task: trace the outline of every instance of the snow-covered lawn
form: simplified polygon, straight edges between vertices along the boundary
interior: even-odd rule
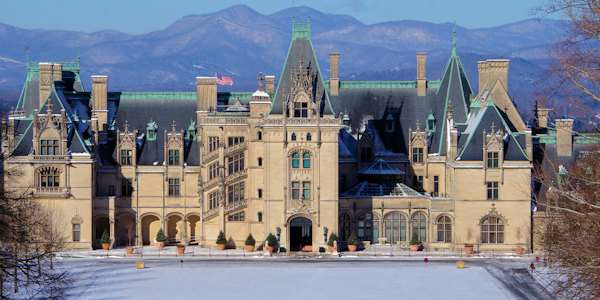
[[[312,259],[292,260],[265,257],[249,260],[234,259],[224,260],[215,260],[182,258],[145,258],[146,269],[136,269],[136,258],[58,258],[60,267],[68,267],[73,281],[68,298],[85,299],[362,299],[502,299],[514,299],[508,288],[488,272],[484,265],[467,262],[467,269],[457,269],[455,263],[447,262],[350,260],[340,259],[336,261]]]

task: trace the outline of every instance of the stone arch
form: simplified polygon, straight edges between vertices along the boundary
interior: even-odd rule
[[[183,214],[179,213],[171,213],[166,216],[167,224],[167,229],[165,233],[167,237],[169,243],[179,243],[183,241],[184,227],[184,218]]]
[[[315,242],[316,230],[315,221],[313,217],[307,214],[301,213],[289,217],[286,222],[287,226],[288,244],[288,248],[291,251],[308,251],[309,248],[304,247],[309,245],[311,249]]]
[[[409,221],[410,223],[410,239],[412,239],[413,234],[416,232],[420,242],[426,242],[428,239],[428,220],[427,215],[425,211],[417,210],[411,216]]]
[[[186,219],[188,228],[187,235],[190,244],[191,243],[198,243],[201,233],[201,219],[199,214],[197,213],[191,213],[186,216]]]
[[[95,242],[99,244],[100,240],[101,237],[105,229],[109,235],[111,234],[110,229],[110,220],[108,215],[106,214],[99,214],[101,215],[96,215],[94,218],[94,238]]]
[[[451,214],[445,213],[441,213],[435,217],[434,225],[435,225],[434,233],[436,237],[436,242],[452,242],[454,239],[454,230],[455,224],[454,219]]]
[[[115,232],[115,246],[124,246],[135,245],[135,237],[137,233],[135,215],[129,212],[121,212],[115,216],[116,221]]]
[[[141,221],[142,241],[142,245],[148,245],[152,244],[156,235],[161,227],[161,219],[159,215],[154,213],[147,213],[142,215],[140,219]]]
[[[347,212],[341,212],[338,217],[339,239],[342,241],[346,241],[349,237],[350,235],[353,231],[352,226],[353,220],[351,214]]]
[[[372,211],[366,211],[357,215],[357,236],[359,240],[366,241],[374,242],[378,241],[380,234],[379,229],[381,220],[380,215]]]
[[[392,211],[385,214],[382,220],[384,235],[386,237],[387,241],[393,244],[399,241],[406,242],[408,238],[408,215],[400,211]]]

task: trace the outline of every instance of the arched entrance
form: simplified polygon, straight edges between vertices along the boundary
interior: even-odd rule
[[[127,214],[121,214],[117,219],[116,225],[115,245],[120,246],[131,246],[135,245],[136,226],[135,225],[135,217],[131,215]]]
[[[200,217],[196,215],[189,215],[187,218],[187,222],[189,227],[188,232],[188,239],[190,244],[197,244],[200,237],[199,238],[200,232],[200,226],[201,222],[200,221]]]
[[[99,244],[103,233],[106,229],[106,231],[110,236],[110,231],[109,218],[105,216],[101,216],[96,218],[95,227],[95,238],[97,243]]]
[[[298,217],[291,220],[290,225],[290,251],[301,251],[304,246],[312,246],[312,222],[310,219],[303,217]]]
[[[181,216],[177,215],[172,215],[168,217],[167,232],[168,243],[172,244],[176,244],[181,242],[182,241],[183,233],[183,219]]]
[[[151,215],[147,215],[141,218],[142,224],[142,245],[149,245],[153,242],[155,237],[159,230],[161,225],[160,220],[157,216]]]

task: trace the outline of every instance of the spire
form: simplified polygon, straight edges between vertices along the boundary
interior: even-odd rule
[[[454,20],[453,27],[453,41],[452,52],[452,56],[455,57],[457,56],[456,45],[456,23]]]
[[[27,62],[31,61],[30,60],[29,44],[27,42],[26,48],[25,46],[26,56]]]

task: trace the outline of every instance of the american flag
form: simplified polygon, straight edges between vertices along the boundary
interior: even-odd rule
[[[217,82],[218,85],[233,85],[233,81],[232,77],[228,76],[223,76],[217,73],[214,74],[216,74]]]

